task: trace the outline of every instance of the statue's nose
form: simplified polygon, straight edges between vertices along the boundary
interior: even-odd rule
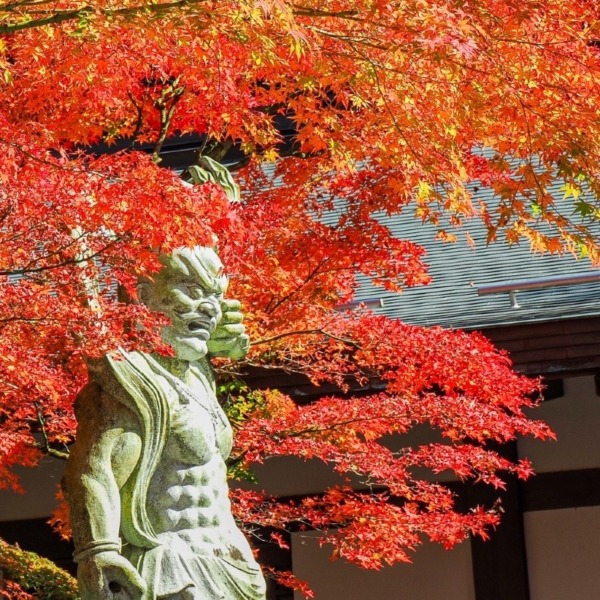
[[[211,299],[203,299],[198,306],[198,310],[212,317],[217,316],[219,310],[219,306],[218,302]]]

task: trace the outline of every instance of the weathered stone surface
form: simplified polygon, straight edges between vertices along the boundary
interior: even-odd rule
[[[238,301],[223,299],[227,285],[218,256],[210,248],[180,249],[163,260],[164,267],[153,281],[140,282],[139,298],[151,308],[168,314],[172,324],[164,329],[163,338],[176,350],[174,359],[121,350],[90,366],[91,381],[82,391],[77,402],[78,431],[63,484],[70,507],[82,600],[153,599],[186,600],[262,600],[266,591],[264,580],[247,541],[235,523],[229,505],[225,461],[232,447],[232,430],[216,398],[214,378],[208,358],[212,355],[240,358],[248,348]]]

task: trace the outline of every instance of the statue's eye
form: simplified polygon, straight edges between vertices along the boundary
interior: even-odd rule
[[[199,299],[204,297],[205,295],[204,291],[200,286],[196,285],[190,285],[185,288],[188,294],[191,298],[195,298]]]

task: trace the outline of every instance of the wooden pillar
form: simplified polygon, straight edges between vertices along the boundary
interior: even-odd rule
[[[503,511],[500,524],[496,530],[491,532],[491,539],[485,541],[478,537],[471,541],[475,590],[476,600],[530,600],[523,518],[523,507],[519,483],[516,477],[507,477],[506,490],[496,490],[485,485],[473,485],[467,492],[469,506],[480,505],[491,506],[497,498],[501,497],[501,507]],[[517,449],[515,442],[503,446],[497,450],[509,459],[516,460]]]

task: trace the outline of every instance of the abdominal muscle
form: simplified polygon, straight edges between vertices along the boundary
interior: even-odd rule
[[[168,539],[176,534],[195,554],[210,554],[252,565],[256,564],[247,541],[236,525],[231,512],[226,475],[226,467],[222,453],[227,455],[230,448],[230,431],[215,431],[215,426],[206,409],[192,402],[186,405],[174,404],[171,408],[171,425],[168,438],[162,456],[151,481],[147,497],[147,513],[151,524],[158,537],[168,546]],[[222,440],[219,444],[216,436]]]
[[[162,477],[154,479],[148,494],[148,515],[158,538],[168,545],[168,540],[175,535],[185,542],[195,554],[208,554],[254,564],[254,560],[248,543],[237,527],[231,514],[227,486],[222,475],[224,468],[217,464],[223,460],[219,458],[206,465],[189,467],[181,465],[171,470]]]

